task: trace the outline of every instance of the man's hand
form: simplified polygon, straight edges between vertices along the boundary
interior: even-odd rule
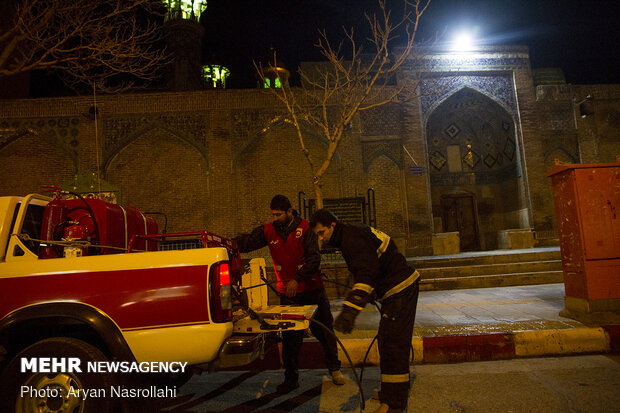
[[[336,318],[334,324],[334,329],[345,334],[347,334],[351,332],[353,328],[355,321],[359,311],[350,307],[345,305],[340,313]]]
[[[294,279],[293,279],[289,281],[288,282],[286,286],[286,296],[288,297],[292,297],[296,296],[298,287],[298,282]]]

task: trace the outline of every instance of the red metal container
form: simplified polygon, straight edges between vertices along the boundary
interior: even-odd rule
[[[115,204],[108,203],[98,199],[86,198],[87,207],[82,199],[73,199],[65,201],[69,211],[68,215],[70,219],[88,228],[88,233],[94,243],[111,248],[104,248],[102,253],[119,253],[126,249],[130,238],[136,234],[152,234],[157,233],[157,222],[151,217],[147,217],[134,208],[127,209]],[[143,250],[147,248],[145,240],[139,240],[134,247],[135,250]],[[155,242],[148,242],[148,250],[158,250]],[[94,214],[97,225],[96,230],[91,214],[91,209]]]
[[[594,311],[605,311],[617,307],[620,311],[620,162],[609,164],[589,164],[559,165],[551,169],[547,174],[552,179],[555,208],[557,217],[566,295],[566,305],[569,310],[569,303],[575,304],[579,310]]]

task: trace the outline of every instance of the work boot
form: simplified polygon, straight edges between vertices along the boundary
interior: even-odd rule
[[[277,386],[276,391],[277,393],[282,394],[286,394],[298,388],[299,388],[299,383],[297,380],[293,380],[285,379],[282,383]]]
[[[345,384],[345,380],[340,370],[336,370],[329,372],[331,373],[332,381],[335,385],[343,385]]]
[[[402,409],[390,408],[388,404],[382,403],[378,409],[373,412],[374,413],[404,413],[405,410]]]
[[[389,405],[382,403],[378,409],[373,412],[374,413],[387,413],[389,409]]]

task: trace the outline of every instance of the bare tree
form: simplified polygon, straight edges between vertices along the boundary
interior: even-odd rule
[[[346,134],[355,116],[360,112],[391,103],[413,98],[416,92],[415,79],[398,85],[394,81],[395,73],[412,55],[420,19],[431,0],[403,0],[403,13],[394,19],[391,11],[386,6],[386,0],[378,0],[378,13],[365,15],[372,35],[366,41],[371,45],[369,52],[364,51],[361,43],[355,36],[354,30],[344,28],[345,41],[335,46],[330,41],[325,30],[319,31],[319,39],[316,46],[327,61],[322,65],[318,65],[311,71],[298,70],[303,85],[298,89],[292,89],[281,82],[283,87],[269,89],[284,106],[286,119],[296,130],[301,148],[311,168],[315,195],[318,208],[322,208],[323,200],[321,180],[328,168],[341,141]],[[305,133],[307,129],[316,130],[326,139],[328,144],[326,152],[317,157],[308,150]],[[254,64],[263,81],[272,73],[279,73],[276,69],[276,58],[274,52],[274,60],[266,67]],[[348,54],[345,59],[344,48]],[[399,48],[392,48],[397,43]]]
[[[161,14],[162,2],[151,0],[15,0],[3,5],[5,18],[11,16],[4,23],[4,30],[0,34],[0,76],[13,75],[32,70],[49,69],[58,70],[71,87],[81,83],[104,90],[112,77],[122,77],[126,85],[131,84],[133,79],[154,80],[158,75],[158,70],[165,60],[162,50],[154,45],[160,37],[156,25],[148,18],[154,14]]]

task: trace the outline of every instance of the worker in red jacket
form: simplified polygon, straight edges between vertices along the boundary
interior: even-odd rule
[[[312,318],[327,326],[333,333],[333,317],[330,310],[330,306],[319,269],[321,259],[316,235],[309,228],[309,222],[299,217],[286,196],[277,194],[271,201],[270,207],[273,221],[255,228],[250,234],[241,234],[235,238],[242,253],[253,251],[268,246],[273,260],[277,278],[277,288],[282,305],[318,305]],[[285,379],[277,388],[278,393],[287,393],[299,387],[298,360],[303,341],[304,331],[282,331],[282,356],[285,369]],[[310,322],[310,329],[321,344],[324,351],[327,367],[331,374],[333,383],[340,385],[344,384],[344,379],[340,371],[341,364],[338,358],[337,344],[335,336],[329,333],[316,323]]]
[[[345,333],[351,333],[357,316],[370,301],[380,302],[381,317],[377,336],[380,359],[381,381],[381,405],[375,413],[400,413],[406,409],[409,389],[409,358],[419,290],[419,273],[407,263],[406,258],[399,252],[395,243],[387,234],[366,225],[345,223],[338,220],[334,214],[325,209],[319,209],[311,216],[311,226],[320,243],[324,243],[340,249],[350,271],[354,278],[354,284],[343,302],[343,307],[334,324],[336,330]]]

